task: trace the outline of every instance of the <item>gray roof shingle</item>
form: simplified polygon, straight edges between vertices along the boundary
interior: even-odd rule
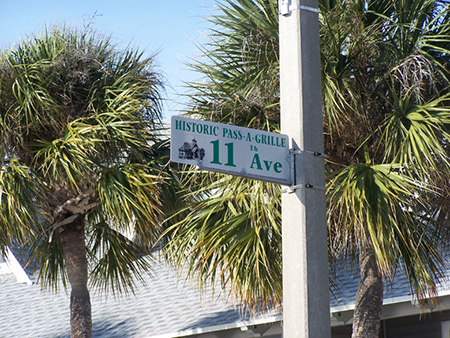
[[[252,315],[233,305],[223,293],[218,292],[214,295],[209,288],[202,293],[194,284],[187,283],[166,263],[154,260],[153,275],[145,277],[145,285],[138,283],[134,294],[122,295],[115,298],[110,294],[91,293],[93,324],[93,337],[132,338],[175,337],[224,328],[237,328],[254,323],[268,323],[281,320],[281,313],[276,311]],[[64,290],[56,294],[42,289],[38,284],[29,285],[17,283],[14,274],[0,275],[0,338],[70,338],[69,307],[69,295]],[[351,267],[347,269],[340,268],[336,272],[336,287],[332,288],[334,295],[330,295],[331,312],[353,309],[359,276],[355,269]],[[393,283],[386,283],[384,298],[384,304],[408,300],[414,300],[405,273],[400,270],[396,275]],[[447,270],[439,288],[440,295],[450,295],[450,270]]]
[[[350,265],[345,268],[341,265],[334,273],[336,285],[331,287],[332,293],[335,295],[330,294],[330,301],[331,311],[338,311],[342,310],[353,309],[360,277],[358,270]],[[405,301],[410,301],[415,304],[415,297],[412,291],[404,268],[400,265],[397,270],[393,280],[385,280],[384,287],[383,304],[390,304]],[[439,296],[446,296],[450,294],[450,251],[445,260],[446,268],[443,275],[439,280],[437,291]]]
[[[154,262],[154,275],[145,277],[145,285],[137,284],[135,294],[121,295],[116,298],[112,296],[91,292],[91,296],[94,337],[123,338],[129,337],[146,338],[163,335],[174,336],[180,331],[191,332],[199,331],[206,327],[223,326],[244,321],[251,321],[258,318],[252,316],[236,307],[222,294],[212,294],[211,290],[206,290],[202,292],[196,287],[179,279],[177,273],[166,264],[161,262]],[[43,290],[38,284],[29,285],[16,283],[15,277],[11,274],[0,276],[0,338],[11,338],[15,337],[30,338],[70,338],[69,309],[69,297],[68,292],[62,291],[56,294]]]

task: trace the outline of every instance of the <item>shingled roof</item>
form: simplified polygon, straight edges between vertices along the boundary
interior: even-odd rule
[[[167,264],[162,261],[154,261],[153,275],[145,277],[145,285],[139,284],[134,294],[124,295],[115,298],[111,295],[92,293],[93,337],[114,337],[157,338],[184,337],[202,333],[233,329],[245,330],[249,327],[254,328],[258,325],[280,323],[282,319],[281,312],[275,311],[252,315],[236,306],[222,293],[213,293],[209,288],[202,293],[196,285],[186,282]],[[56,294],[42,289],[39,284],[18,283],[13,273],[0,274],[0,337],[43,338],[70,338],[69,309],[69,295],[63,291]],[[336,284],[330,297],[332,325],[341,325],[350,323],[359,277],[356,271],[351,269],[339,269],[336,273]],[[405,274],[400,270],[392,284],[386,283],[384,302],[385,306],[407,304],[410,308],[407,314],[424,312],[415,303]],[[450,269],[442,280],[439,290],[439,296],[446,297],[450,296]],[[394,316],[387,311],[385,316]]]
[[[279,321],[281,317],[278,312],[252,315],[227,301],[226,295],[219,293],[213,294],[210,289],[202,292],[194,285],[184,281],[169,265],[156,260],[153,267],[154,275],[145,277],[145,285],[139,284],[134,294],[115,296],[95,293],[91,294],[93,325],[93,337],[136,337],[157,338],[186,336],[192,334],[256,324]],[[43,338],[70,338],[69,307],[69,294],[63,291],[56,294],[42,289],[39,284],[29,285],[17,282],[13,274],[0,275],[0,337]]]

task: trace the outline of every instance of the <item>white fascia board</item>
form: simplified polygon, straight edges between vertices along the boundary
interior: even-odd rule
[[[15,276],[17,280],[17,283],[25,283],[29,285],[33,284],[29,277],[15,257],[11,250],[7,246],[6,261],[10,269]]]
[[[254,325],[258,325],[278,322],[282,321],[282,314],[277,315],[261,316],[249,321],[240,321],[231,323],[200,328],[180,331],[166,334],[148,336],[147,338],[174,338],[187,336],[228,330],[241,328]],[[409,295],[407,296],[403,296],[387,298],[383,300],[383,307],[397,307],[401,309],[403,305],[410,305],[415,306],[417,302],[413,296]],[[355,306],[354,302],[340,306],[335,306],[330,308],[330,316],[342,312],[353,311]],[[450,302],[450,290],[446,289],[438,293],[437,297],[443,297],[443,300],[446,300]],[[417,314],[423,313],[423,309],[417,308]],[[411,315],[414,313],[409,312],[404,314],[406,316]],[[341,325],[336,322],[331,326]]]
[[[382,320],[401,317],[417,315],[438,311],[446,310],[450,309],[450,295],[440,294],[436,296],[438,302],[435,307],[431,302],[428,306],[422,307],[420,306],[415,298],[410,295],[402,297],[395,297],[389,298],[383,301]],[[330,313],[332,321],[332,326],[339,326],[353,323],[352,322],[352,317],[354,309],[354,304],[347,304],[343,306],[332,307]]]
[[[254,319],[247,321],[239,321],[221,325],[217,325],[206,327],[187,330],[180,331],[173,333],[169,333],[165,334],[148,336],[147,338],[174,338],[208,333],[236,329],[251,326],[278,322],[282,320],[282,316],[280,313],[279,315],[265,316],[260,316]]]

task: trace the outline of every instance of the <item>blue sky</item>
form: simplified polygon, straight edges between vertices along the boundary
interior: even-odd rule
[[[159,49],[157,64],[166,77],[166,94],[167,100],[164,111],[166,117],[177,113],[183,106],[181,99],[177,94],[183,91],[182,81],[195,79],[199,76],[188,70],[183,62],[191,58],[197,58],[200,54],[195,45],[206,41],[205,32],[209,25],[203,18],[211,14],[214,10],[214,0],[129,0],[125,1],[109,0],[74,0],[70,1],[62,0],[0,0],[1,11],[0,16],[0,48],[6,48],[33,33],[37,33],[54,24],[63,24],[82,28],[95,14],[94,27],[99,33],[112,36],[119,46],[125,47],[129,44],[142,50],[146,51],[150,54]]]

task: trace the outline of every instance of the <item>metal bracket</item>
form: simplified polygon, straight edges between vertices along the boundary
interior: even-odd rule
[[[315,152],[304,150],[297,149],[299,150],[290,149],[290,154],[295,155],[307,154],[316,156],[317,157],[327,158],[326,154],[323,154],[319,152]]]
[[[305,183],[307,184],[298,184],[290,186],[286,188],[281,191],[283,193],[294,193],[295,191],[296,190],[305,187],[303,188],[309,189],[326,192],[327,189],[323,187],[315,186],[311,185],[313,184]]]
[[[279,3],[279,15],[287,16],[291,14],[293,10],[303,10],[315,13],[319,13],[319,9],[311,7],[302,5],[291,5],[291,0],[280,0]]]
[[[293,184],[285,189],[282,189],[282,193],[294,193],[298,189],[303,187],[309,189],[310,189],[326,192],[326,188],[313,185],[309,183],[303,184],[296,184],[295,172],[295,163],[294,156],[297,155],[304,155],[302,154],[312,155],[316,157],[326,158],[326,155],[319,152],[315,152],[311,151],[296,149],[289,149],[289,159],[291,175]]]

